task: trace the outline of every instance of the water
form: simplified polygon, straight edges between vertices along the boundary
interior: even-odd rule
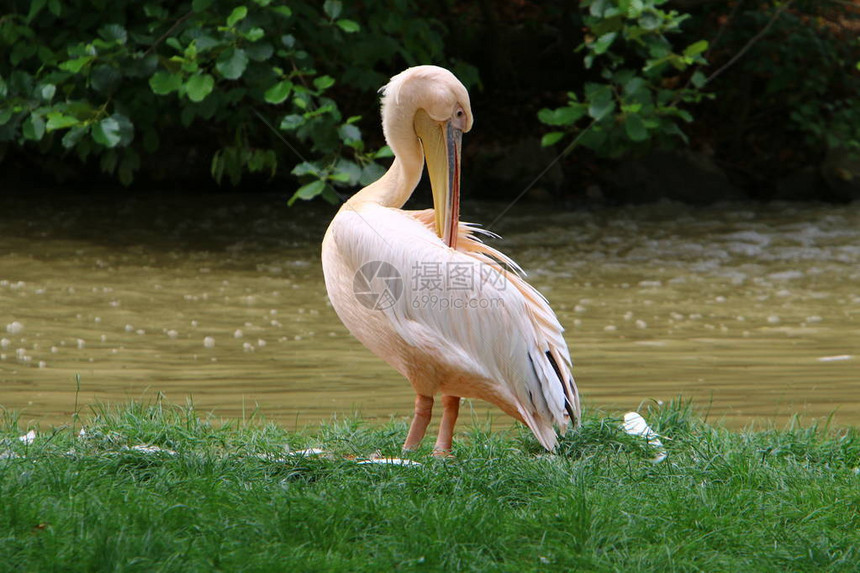
[[[319,260],[319,243],[334,209],[319,204],[288,209],[282,196],[68,196],[56,193],[28,198],[0,196],[0,405],[21,412],[23,422],[66,423],[76,403],[75,375],[82,377],[78,401],[83,412],[93,403],[152,399],[160,393],[180,404],[190,397],[198,408],[220,417],[247,417],[255,410],[290,428],[356,412],[373,420],[409,415],[414,396],[408,383],[352,339],[327,303]],[[621,412],[682,395],[734,428],[754,421],[780,423],[797,412],[808,418],[835,414],[836,424],[860,424],[860,206],[730,204],[706,209],[664,204],[565,213],[547,206],[519,205],[494,228],[506,238],[496,244],[524,267],[531,282],[547,296],[565,326],[585,407]],[[464,219],[488,223],[503,205],[465,203]],[[476,401],[470,406],[481,420],[494,410]],[[508,423],[499,412],[496,423]]]

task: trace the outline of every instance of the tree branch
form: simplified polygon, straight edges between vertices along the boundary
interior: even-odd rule
[[[186,14],[180,18],[163,34],[143,53],[144,57],[148,55],[163,41],[167,38],[174,32],[176,28],[186,21],[194,14],[193,9]]]
[[[793,4],[794,0],[789,0],[779,8],[774,14],[763,29],[752,38],[726,63],[709,76],[705,81],[705,85],[711,82],[725,71],[732,66],[741,58],[759,41],[766,35],[775,22],[782,14],[788,8]]]

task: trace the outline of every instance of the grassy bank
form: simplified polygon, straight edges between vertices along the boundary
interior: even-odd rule
[[[565,438],[559,455],[543,455],[532,436],[520,431],[500,435],[473,427],[455,441],[455,460],[435,460],[424,450],[411,457],[422,465],[406,466],[356,463],[376,453],[396,457],[407,427],[401,422],[372,427],[357,421],[330,424],[298,435],[264,423],[207,423],[191,408],[131,405],[98,413],[84,423],[86,435],[77,436],[80,426],[38,433],[29,445],[18,437],[27,431],[10,418],[0,431],[0,561],[7,570],[118,571],[562,571],[857,571],[860,566],[860,437],[855,429],[833,430],[816,426],[738,433],[709,425],[676,404],[645,413],[652,426],[664,436],[668,458],[654,464],[652,448],[620,431],[617,418],[589,417],[580,431]],[[323,447],[330,456],[286,455],[287,448]]]

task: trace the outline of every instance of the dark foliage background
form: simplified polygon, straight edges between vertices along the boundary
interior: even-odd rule
[[[381,174],[388,157],[378,124],[377,90],[390,76],[413,64],[433,63],[451,68],[470,89],[477,122],[465,145],[465,184],[472,195],[506,198],[518,194],[560,156],[530,192],[568,202],[653,200],[663,197],[703,203],[733,197],[846,200],[858,197],[860,134],[860,4],[854,0],[523,0],[422,3],[410,0],[350,1],[195,0],[191,2],[113,0],[7,0],[0,2],[0,179],[4,187],[40,185],[174,187],[190,191],[232,187],[287,190],[294,200],[320,196],[333,202]]]

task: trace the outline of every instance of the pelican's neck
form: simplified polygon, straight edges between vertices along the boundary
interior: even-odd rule
[[[361,203],[372,202],[386,207],[401,208],[412,194],[420,180],[424,164],[424,157],[421,143],[415,131],[414,122],[417,106],[407,104],[416,98],[404,96],[403,103],[383,105],[382,116],[383,130],[386,141],[394,152],[395,158],[390,168],[380,179],[364,188],[346,202],[354,206]]]
[[[415,189],[421,177],[423,166],[423,157],[420,150],[420,144],[416,141],[416,153],[405,154],[396,156],[391,166],[383,176],[379,179],[361,190],[349,199],[347,203],[355,206],[361,203],[375,203],[386,207],[401,208],[409,198]]]

